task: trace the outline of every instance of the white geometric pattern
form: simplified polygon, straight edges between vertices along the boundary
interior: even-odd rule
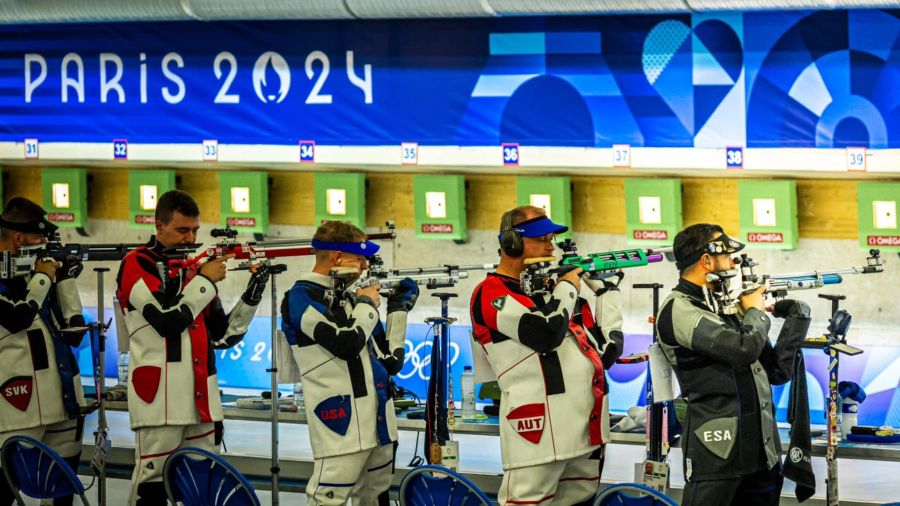
[[[674,20],[667,20],[655,26],[645,38],[642,59],[642,63],[645,76],[650,84],[654,84],[663,71],[667,66],[680,46],[691,33],[691,29],[682,22]]]

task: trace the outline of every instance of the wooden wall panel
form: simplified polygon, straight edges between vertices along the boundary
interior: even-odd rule
[[[41,187],[41,172],[39,167],[17,167],[13,168],[3,167],[4,176],[3,193],[3,198],[4,202],[14,196],[21,196],[40,204],[42,200]]]
[[[466,185],[467,227],[473,230],[499,230],[501,218],[504,213],[517,205],[516,189],[514,176],[498,175],[466,175]]]
[[[697,223],[713,223],[721,225],[727,233],[736,236],[739,232],[739,209],[737,181],[733,179],[685,178],[682,182],[682,194],[683,224],[686,226]]]
[[[573,229],[578,232],[616,234],[624,234],[626,230],[626,221],[624,199],[624,178],[611,178],[578,176],[572,178],[573,186],[572,192],[573,220]]]
[[[797,180],[799,235],[804,238],[841,239],[858,240],[858,215],[856,185],[856,181],[848,180]]]
[[[271,181],[269,198],[270,204],[269,220],[271,224],[303,226],[312,226],[315,220],[314,191],[314,177],[312,173],[307,173],[291,171],[273,171],[268,173]]]
[[[102,169],[88,169],[88,184],[89,190],[88,215],[90,219],[129,220],[129,199],[128,176],[127,170],[102,168]]]
[[[204,229],[218,227],[221,216],[220,209],[220,194],[218,172],[214,171],[180,170],[175,173],[178,180],[177,188],[190,194],[196,201],[201,213],[201,225]]]
[[[413,203],[413,178],[412,174],[390,173],[368,173],[366,179],[367,183],[366,210],[366,227],[382,227],[387,220],[394,220],[398,229],[410,229],[414,228]]]

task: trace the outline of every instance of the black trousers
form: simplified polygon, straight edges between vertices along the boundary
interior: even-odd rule
[[[686,483],[681,502],[682,506],[730,505],[735,506],[757,506],[778,505],[784,479],[781,473],[781,466],[777,465],[771,469],[758,472],[738,478],[722,480],[714,480]]]

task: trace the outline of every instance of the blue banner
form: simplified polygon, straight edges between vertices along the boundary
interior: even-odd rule
[[[392,145],[409,140],[423,145],[496,146],[503,142],[542,146],[608,147],[615,143],[654,147],[844,147],[895,148],[900,146],[900,54],[897,50],[900,11],[862,10],[855,11],[712,13],[633,16],[539,17],[527,18],[357,21],[197,23],[193,22],[0,26],[0,140],[22,142],[24,138],[61,142],[197,143],[210,138],[225,144],[296,144],[303,139],[326,145]]]

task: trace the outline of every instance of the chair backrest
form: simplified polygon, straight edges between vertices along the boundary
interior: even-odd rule
[[[468,479],[452,470],[445,467],[434,465],[423,465],[410,470],[402,480],[400,490],[400,506],[491,506],[492,502],[487,495]]]
[[[75,472],[56,452],[36,439],[25,436],[13,436],[6,441],[0,450],[2,458],[2,467],[5,478],[16,495],[16,501],[20,504],[24,504],[18,492],[21,492],[28,496],[39,499],[49,499],[75,495],[80,496],[84,504],[88,504],[84,496],[85,489]]]
[[[661,505],[670,506],[678,506],[677,502],[667,495],[657,490],[642,484],[634,483],[614,484],[599,492],[594,501],[593,506],[657,506]]]
[[[260,502],[249,482],[230,464],[221,457],[206,450],[190,447],[177,449],[168,457],[164,466],[164,483],[169,500],[176,504],[180,502],[186,506],[260,506]]]

